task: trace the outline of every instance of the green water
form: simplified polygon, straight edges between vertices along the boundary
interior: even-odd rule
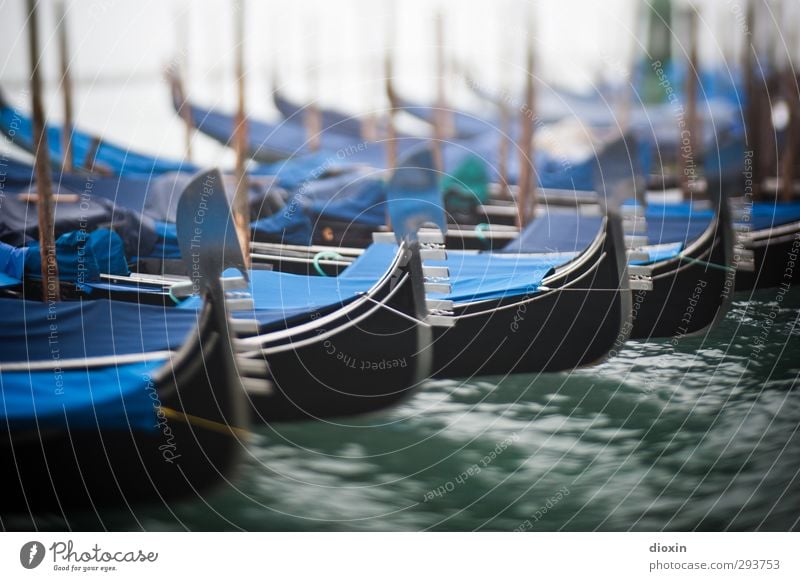
[[[71,526],[158,530],[191,529],[307,530],[722,530],[800,528],[800,399],[796,389],[800,367],[799,293],[796,289],[778,300],[778,291],[774,289],[737,297],[724,322],[706,335],[669,342],[630,343],[619,356],[599,366],[570,373],[515,376],[496,381],[430,381],[412,400],[386,413],[341,425],[304,423],[259,430],[235,486],[196,502],[140,511],[135,519],[120,513],[101,515],[102,526],[88,517],[74,520]],[[64,526],[55,518],[44,527]]]

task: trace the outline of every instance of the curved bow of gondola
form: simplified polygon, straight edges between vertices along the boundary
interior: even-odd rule
[[[524,293],[509,293],[501,297],[457,304],[454,314],[456,325],[453,329],[437,329],[434,346],[435,358],[434,375],[438,377],[464,377],[568,370],[598,362],[615,352],[626,340],[631,328],[631,295],[629,289],[621,217],[612,208],[602,220],[601,228],[588,248],[550,271],[537,286]],[[529,255],[520,254],[509,258],[523,263],[526,257],[542,257],[547,255]]]
[[[402,400],[430,375],[433,329],[451,322],[445,301],[427,301],[429,290],[426,285],[425,254],[442,252],[440,245],[444,238],[418,234],[423,223],[446,229],[436,178],[431,171],[420,179],[419,168],[432,167],[431,151],[424,149],[409,155],[394,173],[393,182],[398,184],[406,180],[409,187],[392,190],[399,195],[389,195],[388,207],[395,233],[388,241],[377,241],[342,275],[342,279],[363,275],[372,282],[369,288],[342,304],[281,319],[278,323],[242,338],[237,344],[248,359],[267,363],[274,388],[263,393],[250,390],[254,413],[263,421],[334,417],[376,411]]]
[[[87,131],[74,127],[70,129],[70,140],[76,170],[101,175],[136,176],[148,178],[155,175],[173,172],[195,172],[198,168],[186,160],[175,160],[152,156],[142,152],[135,151],[123,144],[113,142]],[[0,132],[6,136],[9,142],[35,156],[32,121],[29,115],[15,108],[0,97]],[[63,166],[62,135],[65,130],[62,126],[48,123],[46,129],[52,166],[57,170]]]
[[[431,325],[426,319],[422,280],[415,272],[418,252],[402,243],[398,248],[392,246],[385,251],[393,254],[389,267],[369,289],[344,305],[305,313],[253,333],[246,332],[237,342],[241,357],[268,369],[273,388],[267,390],[248,390],[255,418],[267,422],[348,416],[381,410],[408,397],[429,374],[431,354]]]
[[[646,339],[662,337],[681,337],[700,333],[709,327],[717,324],[725,315],[735,289],[736,268],[732,266],[735,239],[728,199],[709,178],[707,188],[714,216],[700,236],[686,244],[676,256],[649,264],[647,276],[652,280],[652,289],[639,291],[642,295],[631,338]]]
[[[355,137],[360,137],[362,133],[362,122],[356,117],[337,110],[327,109],[320,109],[321,125],[320,130],[333,132]],[[275,88],[272,92],[273,104],[287,122],[302,123],[307,108],[291,100],[279,89]]]

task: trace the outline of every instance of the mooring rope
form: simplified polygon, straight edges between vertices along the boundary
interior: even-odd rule
[[[230,436],[236,436],[247,440],[253,436],[253,432],[247,429],[230,426],[224,423],[197,416],[176,410],[168,407],[162,406],[161,408],[169,419],[174,419],[196,427],[213,431]]]
[[[490,228],[490,224],[486,223],[480,223],[475,226],[474,230],[476,233],[478,239],[483,242],[486,242],[487,239],[486,234],[487,230]]]
[[[319,261],[323,259],[344,260],[345,258],[340,254],[334,251],[320,251],[313,256],[312,262],[315,269],[320,276],[327,277],[328,275],[323,269],[319,263]]]
[[[736,268],[731,266],[722,265],[715,263],[704,261],[687,256],[679,256],[680,259],[693,264],[698,264],[706,267],[725,271],[726,272],[736,272]]]

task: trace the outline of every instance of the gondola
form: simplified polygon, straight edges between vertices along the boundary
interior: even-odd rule
[[[491,95],[479,80],[468,79],[468,86],[491,106],[491,110],[476,114],[449,107],[445,111],[452,140],[469,144],[473,151],[486,160],[494,179],[512,185],[519,181],[519,154],[515,147],[505,147],[507,159],[500,160],[501,142],[519,142],[521,126],[516,122],[507,125],[495,109],[501,106],[516,112],[524,101],[514,95]],[[562,133],[569,139],[579,135],[582,140],[590,133],[606,134],[617,131],[622,113],[616,106],[620,96],[605,94],[600,87],[593,94],[582,95],[545,85],[536,87],[537,101],[529,121],[540,127],[539,132],[562,141]],[[626,130],[636,137],[643,161],[647,170],[653,165],[652,187],[663,188],[663,168],[677,163],[676,154],[681,145],[681,132],[675,122],[674,105],[669,103],[657,104],[629,103],[624,113]],[[592,156],[570,157],[561,152],[548,153],[545,146],[535,148],[537,172],[540,188],[591,190]],[[737,101],[716,95],[706,95],[698,112],[702,135],[700,140],[710,152],[722,142],[743,135],[741,117]],[[437,122],[437,107],[417,103],[389,95],[397,108],[431,125]],[[497,175],[493,168],[504,167],[504,176]],[[562,170],[565,160],[571,166],[568,173]]]
[[[363,132],[362,121],[356,117],[337,110],[327,109],[320,109],[320,130],[333,132],[360,138]],[[303,123],[307,112],[306,108],[296,104],[286,97],[279,89],[272,91],[273,103],[285,120],[294,123]]]
[[[361,126],[361,121],[356,117],[337,110],[323,108],[318,110],[321,120],[321,130],[350,135],[358,136],[362,135]],[[455,138],[468,138],[488,130],[486,121],[478,117],[465,112],[448,109],[445,113],[452,116],[452,122]],[[308,108],[292,101],[277,89],[273,94],[273,103],[285,120],[294,123],[301,122]],[[433,124],[436,113],[436,107],[418,104],[402,98],[393,98],[393,108],[406,112],[428,123]],[[398,136],[403,137],[402,133]]]
[[[301,119],[290,122],[273,123],[248,117],[248,157],[259,162],[269,164],[295,156],[313,153],[307,131]],[[172,74],[169,78],[171,85],[173,106],[182,119],[206,135],[224,145],[232,144],[236,123],[235,116],[191,103],[182,93],[181,83],[176,74]],[[322,149],[346,159],[349,152],[361,153],[365,146],[364,142],[359,136],[332,132],[322,132],[319,136]]]
[[[384,136],[374,141],[368,141],[358,136],[327,130],[320,131],[318,152],[312,151],[311,141],[301,118],[296,115],[280,123],[271,123],[248,116],[248,157],[270,166],[270,170],[281,171],[281,164],[291,157],[294,163],[318,163],[324,166],[364,166],[387,169],[389,163],[388,138]],[[237,118],[234,114],[192,104],[181,92],[180,83],[173,78],[173,107],[184,122],[223,145],[232,145]],[[485,130],[473,136],[451,140],[443,144],[443,166],[446,173],[453,173],[463,162],[465,155],[479,156],[485,160],[492,175],[496,175],[498,142],[502,136],[481,120]],[[563,187],[572,187],[577,179],[583,188],[591,188],[592,161],[588,157],[575,163],[570,176],[565,175],[559,161],[550,156],[537,154],[537,169],[554,184]],[[426,145],[429,138],[398,134],[390,138],[399,156],[406,155]],[[510,175],[516,175],[516,161],[511,159]]]
[[[281,161],[291,157],[294,163],[307,163],[312,159],[323,165],[331,164],[338,168],[343,166],[387,169],[389,161],[388,138],[371,141],[332,131],[320,132],[320,150],[312,153],[306,127],[295,117],[278,124],[274,124],[248,117],[248,156],[257,161],[268,164],[271,169],[281,172]],[[508,138],[485,123],[485,130],[471,137],[450,140],[444,143],[442,149],[444,170],[446,174],[455,172],[467,155],[483,158],[493,179],[498,180],[498,152],[500,140]],[[536,157],[537,172],[552,187],[568,188],[577,186],[587,190],[592,187],[592,160],[590,156],[575,160],[569,173],[565,173],[561,161],[545,153],[537,152]],[[184,100],[173,99],[176,112],[180,114],[183,108],[189,107],[192,116],[181,114],[182,119],[189,117],[194,128],[224,145],[232,144],[235,115],[217,110],[201,107]],[[426,145],[429,138],[403,135],[391,138],[399,156],[408,154]],[[508,183],[516,183],[518,160],[513,156],[508,159]]]
[[[736,277],[736,290],[750,290],[756,288],[769,288],[790,285],[800,278],[800,269],[796,266],[798,254],[800,250],[800,202],[781,202],[776,200],[772,203],[766,201],[752,207],[750,219],[753,227],[739,232],[737,249],[734,259],[738,266]],[[776,208],[775,212],[769,213],[770,207]]]
[[[630,269],[633,276],[637,301],[631,336],[635,338],[669,337],[699,332],[722,316],[732,290],[733,278],[731,270],[733,237],[726,200],[720,199],[707,211],[693,205],[663,205],[651,208],[647,222],[654,245],[637,241],[641,236],[630,236]],[[595,204],[583,204],[569,209],[541,206],[533,223],[515,237],[501,237],[506,241],[493,249],[508,257],[538,255],[545,253],[585,253],[607,225],[597,205],[598,197],[593,193]],[[341,204],[335,199],[312,206],[315,231],[329,232],[332,240],[348,239],[357,243],[360,237],[357,233],[376,227],[371,220],[363,220],[362,216],[372,216],[371,208],[378,203],[359,194],[365,205],[358,207],[346,195]],[[606,167],[617,167],[636,172],[635,186],[625,192],[625,197],[642,198],[643,177],[635,148],[629,148],[630,139],[623,139],[607,147],[602,156],[615,161]],[[476,238],[460,239],[463,230],[450,230],[447,240],[450,248],[465,248]],[[488,240],[494,233],[489,230],[481,233]],[[625,205],[626,210],[636,210],[635,206]],[[459,256],[456,252],[450,252],[451,258]],[[692,316],[683,317],[688,309]],[[698,284],[701,292],[694,293]]]
[[[630,237],[629,250],[634,286],[634,308],[630,338],[635,339],[682,336],[698,333],[720,320],[729,304],[734,288],[733,248],[735,241],[727,199],[714,184],[713,176],[709,176],[708,187],[711,209],[702,212],[693,204],[661,205],[648,217],[647,224],[653,235],[640,242],[636,235]],[[506,250],[521,252],[552,250],[570,251],[588,235],[597,219],[575,207],[565,212],[548,207],[539,218],[539,229],[550,228],[558,232],[555,236],[542,237],[535,222]],[[643,177],[635,148],[629,148],[628,140],[623,139],[610,146],[604,154],[617,162],[606,167],[637,173],[635,188],[626,193],[626,197],[635,200],[643,198]],[[650,240],[658,243],[654,246],[646,246]]]
[[[423,198],[389,200],[388,210],[397,224],[404,223],[408,227],[396,231],[396,244],[373,244],[361,259],[340,277],[327,279],[256,270],[251,272],[250,293],[253,299],[250,314],[237,320],[239,335],[236,345],[246,373],[256,378],[267,377],[271,383],[267,389],[248,390],[252,412],[259,421],[272,422],[285,420],[316,419],[372,412],[396,403],[409,396],[430,373],[433,329],[440,325],[452,325],[448,316],[432,313],[426,300],[422,253],[428,243],[417,238],[417,230],[423,222],[441,223],[441,209],[434,206],[423,207]],[[226,200],[220,183],[212,194],[217,200]],[[178,231],[192,229],[192,223],[178,221]],[[181,252],[184,256],[191,249],[182,245]],[[193,308],[190,301],[180,307]]]
[[[404,112],[416,118],[432,125],[436,123],[437,117],[444,117],[447,121],[448,128],[452,133],[452,137],[458,139],[468,139],[496,129],[500,126],[496,119],[487,119],[475,114],[449,107],[442,110],[437,106],[423,104],[392,94],[390,98],[392,105],[396,110]]]
[[[247,412],[228,328],[226,298],[220,280],[223,263],[221,242],[209,222],[205,238],[196,251],[199,284],[204,300],[199,312],[167,317],[163,308],[106,300],[47,302],[27,300],[22,282],[5,279],[4,293],[22,293],[22,297],[0,298],[4,326],[0,384],[3,400],[3,433],[0,442],[0,464],[5,467],[6,478],[0,508],[2,514],[36,514],[48,511],[67,516],[74,510],[133,505],[140,502],[165,503],[178,499],[195,498],[230,479],[246,442]],[[199,188],[205,176],[200,176],[190,188]]]
[[[691,247],[693,248],[683,251],[684,257],[678,257],[678,260],[685,261],[702,260],[694,256],[689,256],[693,251],[697,251],[701,255],[705,254],[703,250],[696,247]],[[656,327],[654,322],[653,325],[648,325],[647,321],[652,319],[644,316],[642,326],[644,329],[643,333],[655,333],[659,334],[666,331],[658,330],[662,327]],[[657,272],[659,277],[658,280],[664,280],[669,278],[669,268],[663,269],[657,269],[655,265],[650,269],[654,272]],[[348,226],[347,230],[355,230]],[[586,172],[581,169],[581,175]],[[568,179],[574,180],[574,176],[572,176]],[[684,267],[680,270],[686,270]],[[581,179],[585,180],[585,176]],[[588,168],[588,164],[585,164]]]
[[[538,121],[549,124],[580,114],[581,118],[593,125],[609,126],[612,114],[607,105],[612,100],[598,90],[598,95],[583,95],[544,84],[537,88],[536,112]],[[509,94],[495,95],[486,90],[479,80],[471,77],[466,78],[468,88],[491,108],[474,112],[448,107],[444,111],[449,129],[454,139],[467,139],[488,131],[504,130],[503,122],[497,111],[503,107],[517,110],[524,99]],[[430,125],[435,125],[438,107],[399,95],[388,84],[389,100],[396,111],[406,113]],[[322,119],[322,128],[327,131],[359,135],[357,121],[354,117],[338,110],[321,108],[319,112]],[[289,99],[281,91],[273,91],[273,103],[285,119],[301,120],[305,106]],[[515,139],[516,127],[512,125],[510,137]]]
[[[724,197],[730,213],[734,231],[734,253],[732,263],[736,270],[735,287],[736,291],[773,287],[783,283],[793,283],[796,275],[793,270],[785,271],[792,254],[792,239],[800,234],[800,200],[782,200],[775,190],[762,190],[762,196],[755,199],[745,186],[741,169],[746,156],[741,138],[733,137],[717,143],[706,155],[703,163],[705,177],[697,182],[703,191],[712,187]],[[696,227],[710,222],[714,215],[711,209],[680,201],[664,201],[663,186],[678,183],[672,176],[650,175],[649,180],[651,190],[646,197],[654,201],[638,212],[647,224],[647,233],[650,239],[669,244],[696,238],[701,233]],[[548,208],[569,207],[592,202],[593,193],[574,190],[545,189],[541,193]],[[516,208],[513,204],[493,201],[478,208],[489,222],[499,224],[508,230],[516,216]],[[669,215],[678,227],[663,227],[664,217]],[[681,219],[687,226],[680,228]],[[489,232],[483,232],[483,237],[488,238]]]
[[[719,192],[720,202],[724,202],[731,217],[733,229],[733,257],[730,264],[736,269],[735,286],[736,291],[773,287],[783,283],[792,283],[796,275],[792,269],[785,270],[791,258],[793,237],[800,236],[800,202],[796,200],[782,200],[775,191],[763,193],[761,197],[754,200],[752,194],[745,196],[746,190],[741,169],[746,155],[743,141],[734,135],[715,144],[705,155],[703,178],[697,181],[698,191],[703,192]],[[668,244],[685,243],[699,237],[704,228],[711,227],[714,214],[711,208],[677,200],[664,201],[670,194],[654,187],[646,196],[652,202],[636,212],[646,221],[646,230],[637,234],[646,234],[649,239]],[[543,196],[549,209],[591,203],[593,193],[574,190],[543,190]],[[508,224],[507,218],[516,214],[514,205],[491,203],[483,206],[480,210],[501,224]],[[669,176],[650,176],[651,188],[654,178],[661,186],[678,182]],[[720,207],[712,195],[711,206]],[[673,188],[672,194],[680,193]]]
[[[107,257],[102,274],[128,275],[128,267],[140,274],[186,275],[186,268],[180,258],[175,229],[176,211],[181,193],[194,176],[183,172],[157,176],[111,176],[69,173],[58,170],[51,173],[56,202],[54,233],[57,238],[80,229],[104,228],[119,234],[124,244],[124,254],[111,262],[119,267],[110,266]],[[0,218],[0,242],[19,247],[26,246],[38,239],[38,222],[29,205],[36,197],[36,178],[32,165],[8,158],[3,162],[5,200],[4,211]],[[256,220],[281,208],[287,194],[272,178],[261,176],[248,176],[248,194],[251,219]],[[229,196],[233,195],[233,176],[223,175]],[[91,285],[95,291],[102,291],[101,285]],[[140,295],[137,300],[148,300]]]
[[[69,136],[76,170],[99,173],[129,176],[142,176],[147,177],[172,172],[181,172],[196,173],[200,168],[185,160],[172,160],[136,152],[124,146],[88,132],[73,128]],[[8,141],[32,155],[35,154],[31,117],[11,106],[0,90],[0,132],[7,137]],[[56,125],[48,124],[46,132],[50,157],[55,168],[61,167],[63,157],[62,146],[62,128]]]
[[[544,84],[537,85],[535,109],[537,122],[550,125],[567,120],[578,120],[582,126],[597,129],[616,127],[620,120],[621,112],[617,106],[621,98],[630,100],[630,87],[599,84],[594,86],[589,93],[577,93],[565,88]],[[676,129],[674,106],[668,103],[657,103],[629,102],[624,113],[627,126],[638,138],[662,145],[662,153],[671,156],[679,144],[679,133]],[[711,144],[716,136],[721,136],[740,125],[740,97],[743,93],[735,87],[728,91],[716,90],[701,84],[703,88],[703,102],[698,113],[704,127],[714,126],[715,131],[706,131],[704,141]],[[499,107],[515,108],[524,101],[521,95],[495,93],[487,89],[488,85],[476,78],[466,78],[466,85],[471,92],[492,108],[492,112],[482,119],[496,127],[502,126],[496,111]],[[412,103],[409,113],[428,123],[434,123],[434,118],[430,113],[431,107]],[[683,87],[684,80],[673,75],[669,80],[672,87]],[[520,129],[516,125],[510,128],[512,137],[516,138]],[[455,110],[455,115],[476,117],[466,112]],[[684,76],[686,71],[678,71]]]
[[[509,272],[508,268],[518,266],[517,286],[506,284],[496,289],[494,298],[487,301],[467,299],[486,290],[479,287],[464,291],[458,276],[454,278],[461,304],[458,308],[465,312],[474,313],[479,310],[484,319],[492,317],[492,312],[496,307],[504,314],[514,318],[516,309],[526,310],[528,303],[535,303],[543,318],[547,317],[546,307],[553,304],[580,303],[581,296],[588,296],[593,299],[586,302],[586,311],[603,319],[594,328],[598,330],[598,338],[584,354],[573,355],[564,343],[560,344],[557,355],[548,355],[548,347],[559,337],[564,335],[559,328],[551,334],[544,335],[535,345],[535,350],[530,350],[529,334],[522,332],[517,335],[520,339],[517,349],[518,354],[525,350],[531,352],[514,367],[514,371],[540,371],[546,369],[567,369],[576,364],[584,364],[601,357],[619,336],[621,312],[625,310],[621,305],[623,298],[615,297],[619,279],[618,264],[609,258],[612,249],[621,251],[623,247],[621,240],[617,240],[612,247],[613,237],[608,234],[612,226],[608,224],[598,234],[598,241],[586,255],[576,260],[553,278],[553,285],[565,284],[573,277],[582,277],[581,284],[603,289],[603,293],[612,296],[604,304],[613,304],[617,314],[603,316],[608,310],[597,305],[602,302],[601,295],[582,287],[558,292],[541,291],[535,286],[542,282],[530,273],[522,273],[524,267],[544,269],[541,275],[545,275],[550,269],[571,261],[572,257],[527,257],[524,261],[512,260],[498,261],[494,266],[486,261],[482,268],[490,270],[497,266],[504,266],[505,274]],[[342,366],[341,359],[376,362],[379,370],[392,362],[384,362],[385,357],[360,357],[356,354],[344,353],[338,362],[332,358],[312,358],[297,350],[297,346],[305,346],[308,335],[302,335],[300,340],[289,337],[278,344],[279,351],[267,348],[269,344],[264,335],[273,340],[271,334],[275,329],[266,324],[262,324],[256,337],[245,338],[242,343],[260,346],[251,353],[251,358],[266,357],[272,375],[279,379],[281,374],[281,359],[276,358],[276,353],[285,353],[282,357],[290,359],[283,367],[295,374],[298,370],[305,372],[302,366],[297,365],[297,358],[310,361],[321,361]],[[337,305],[328,309],[333,312],[325,321],[327,328],[352,327],[344,324],[359,315],[360,311],[375,311],[376,301],[382,292],[376,292],[372,298],[366,296],[358,300],[344,311]],[[470,369],[467,364],[474,365],[475,359],[462,358],[459,364],[439,365],[444,369],[439,374],[454,374],[495,373],[505,364],[498,355],[496,365],[487,365],[480,369]],[[432,161],[429,154],[419,159],[411,159],[403,163],[410,168],[408,172],[420,171],[413,168],[432,167]],[[379,253],[392,257],[396,250],[375,246],[374,251],[362,260],[367,266]],[[385,308],[382,316],[396,319],[395,326],[399,323],[407,326],[410,321]],[[461,351],[457,333],[451,332],[446,339],[441,339],[439,345],[453,344]],[[354,264],[342,276],[343,280],[351,280],[364,265]],[[312,373],[318,377],[336,377],[334,368]],[[292,320],[291,332],[296,338],[300,321],[307,324],[311,321]],[[537,323],[536,317],[530,315],[522,326],[526,329],[533,329],[529,325]],[[372,386],[368,386],[373,397],[363,403],[373,405],[379,401]],[[327,405],[324,412],[339,414],[343,408]],[[374,344],[378,353],[386,353],[386,348],[371,340],[369,344]],[[410,385],[405,371],[397,376],[406,385]],[[309,390],[309,400],[321,400],[320,395]],[[392,180],[409,181],[402,171]],[[274,415],[282,407],[271,403],[270,410]],[[304,381],[292,380],[291,384],[300,385],[310,383],[307,377]],[[406,197],[410,194],[395,186],[394,191]],[[597,317],[588,317],[586,325],[593,325]],[[279,273],[263,273],[263,277],[278,277]],[[402,365],[409,365],[401,357],[393,357]],[[281,320],[271,325],[286,325],[286,321]],[[332,347],[329,341],[324,350],[330,352]],[[318,352],[324,351],[318,342],[316,346]],[[301,284],[308,284],[307,279],[300,278]],[[380,323],[380,327],[387,328],[388,323]],[[308,411],[310,402],[302,405]],[[364,377],[362,372],[353,382]],[[466,316],[470,320],[478,320],[472,316]],[[286,331],[278,337],[290,335]],[[259,292],[255,291],[257,305]],[[432,176],[434,172],[428,172],[426,176]],[[285,388],[286,396],[292,396]],[[359,334],[364,329],[355,329]],[[551,318],[560,322],[562,318]],[[311,333],[316,327],[310,326]],[[438,192],[438,184],[433,190]],[[521,325],[518,320],[514,326]],[[513,354],[510,350],[505,354]],[[543,300],[542,295],[548,295]]]
[[[454,307],[455,329],[440,329],[436,334],[435,352],[436,356],[435,375],[439,377],[569,370],[601,361],[628,337],[631,300],[628,284],[621,227],[618,216],[609,212],[597,237],[587,251],[544,276],[538,288],[527,295],[461,302]]]
[[[648,276],[652,282],[652,290],[645,290],[641,306],[637,311],[631,338],[646,340],[655,337],[682,337],[700,333],[716,324],[723,318],[732,299],[736,275],[733,260],[734,237],[726,198],[719,196],[713,218],[701,236],[685,245],[676,256],[650,264]]]
[[[145,181],[172,174],[183,174],[190,176],[199,171],[199,167],[185,159],[175,159],[153,156],[88,132],[74,126],[70,134],[73,151],[74,171],[81,176],[91,176],[95,178],[113,176]],[[283,159],[275,166],[256,165],[248,168],[249,180],[258,182],[264,178],[280,174],[282,185],[291,187],[317,177],[349,170],[348,166],[340,163],[333,163],[328,156],[309,155],[290,160]],[[35,154],[33,143],[32,122],[30,116],[10,105],[0,90],[0,131],[10,143],[31,155]],[[58,171],[63,167],[62,136],[63,128],[56,124],[47,124],[49,154],[54,170]],[[71,176],[64,179],[67,183],[74,183],[77,177]]]
[[[694,244],[687,246],[679,252],[674,252],[670,262],[663,256],[656,261],[644,260],[653,263],[648,266],[636,265],[637,270],[655,274],[654,281],[659,281],[659,285],[654,286],[655,297],[663,298],[669,295],[672,301],[683,301],[681,293],[689,290],[678,284],[677,273],[682,272],[687,276],[694,276],[693,270],[701,263],[705,262],[716,265],[708,268],[725,273],[725,252],[715,254],[711,261],[709,248],[723,248],[718,244],[726,228],[715,228],[716,222],[710,220],[707,233]],[[640,309],[634,336],[645,337],[671,336],[684,330],[689,333],[698,331],[714,320],[715,315],[710,318],[694,315],[690,326],[680,325],[671,325],[667,322],[670,316],[674,316],[678,305],[673,305],[674,308],[665,310],[660,307],[656,313],[650,313],[648,309]],[[328,217],[318,217],[315,232],[332,232],[327,241],[341,244],[364,245],[380,222],[375,224],[369,223],[363,227],[345,216],[339,222],[327,223]],[[450,234],[449,240],[451,245],[461,243],[464,248],[467,242],[477,237],[463,238],[463,232],[455,231]],[[543,252],[554,247],[542,247],[530,246],[517,246],[517,251],[528,252]],[[706,301],[712,301],[709,296],[717,296],[717,292],[703,292]],[[706,308],[704,312],[717,313],[719,309]],[[332,205],[328,205],[326,214],[330,217]],[[260,237],[263,231],[257,229],[256,238]],[[298,220],[302,214],[298,212],[293,217]],[[303,269],[308,267],[302,262],[297,262]],[[361,192],[360,203],[366,203]],[[574,246],[571,251],[584,250]],[[345,174],[344,179],[349,180],[350,176]],[[688,224],[690,217],[687,213],[686,220]],[[346,233],[340,237],[337,232]],[[685,236],[684,240],[692,241]],[[711,303],[703,305],[709,307]],[[592,230],[592,234],[598,230]]]
[[[339,279],[324,279],[258,269],[249,272],[249,294],[242,299],[249,315],[236,319],[236,329],[242,334],[236,344],[242,349],[249,374],[256,380],[268,379],[271,387],[248,390],[258,422],[342,416],[376,411],[407,397],[429,373],[431,327],[441,320],[427,312],[420,256],[414,243],[404,241],[400,246],[378,245],[373,253]],[[171,228],[153,232],[159,237],[153,244],[157,251],[149,250],[150,274],[120,272],[73,284],[76,293],[104,294],[112,298],[170,305],[179,302],[173,310],[190,312],[199,307],[199,298],[183,300],[186,278],[157,276],[165,267],[192,250],[180,241],[192,238],[193,224],[179,220]],[[145,200],[153,192],[126,178],[118,178],[118,189],[127,192],[125,203],[142,206],[145,202],[163,210],[163,200]],[[228,215],[224,178],[216,173],[216,186],[207,193],[205,204],[217,214]],[[144,245],[135,237],[146,230],[144,218],[128,220],[139,225],[121,233],[140,255]],[[120,216],[136,214],[128,208],[118,205],[114,210]],[[238,246],[231,240],[226,246],[229,253]],[[191,277],[190,267],[176,274]],[[170,200],[170,190],[157,193]],[[83,205],[89,208],[90,198],[84,196]],[[108,264],[113,261],[102,257],[99,262]]]
[[[624,342],[628,332],[627,324],[631,305],[625,266],[624,246],[620,217],[611,209],[588,249],[580,253],[542,254],[496,256],[484,254],[451,252],[430,265],[450,275],[449,279],[433,298],[450,311],[456,326],[435,328],[433,376],[438,377],[454,377],[565,370],[599,361],[609,353],[617,341]],[[389,197],[433,198],[441,194],[430,151],[426,150],[409,157],[394,173],[387,187]],[[281,256],[275,258],[275,266],[281,269]]]

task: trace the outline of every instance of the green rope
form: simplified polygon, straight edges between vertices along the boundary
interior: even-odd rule
[[[706,267],[721,270],[727,272],[736,272],[736,269],[733,267],[708,262],[686,256],[679,256],[680,259],[690,263],[702,265]]]
[[[181,303],[182,301],[175,296],[172,291],[172,290],[171,286],[168,291],[168,295],[171,300],[177,305]]]
[[[326,272],[322,269],[319,263],[324,258],[331,259],[340,260],[344,258],[343,256],[334,251],[322,251],[315,254],[312,261],[313,265],[315,269],[319,275],[324,277],[328,276]]]
[[[480,223],[475,226],[475,231],[479,240],[485,243],[486,239],[485,233],[491,226],[487,223]]]

